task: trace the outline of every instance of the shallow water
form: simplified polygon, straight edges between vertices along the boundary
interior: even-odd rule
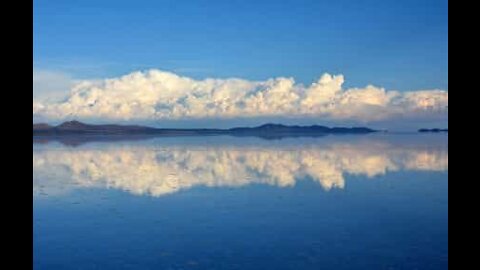
[[[71,145],[54,142],[33,143],[34,269],[448,269],[448,134],[419,134],[401,135],[373,134],[357,136],[330,136],[319,138],[297,138],[270,140],[221,136],[203,137],[154,138],[132,141],[105,141]]]

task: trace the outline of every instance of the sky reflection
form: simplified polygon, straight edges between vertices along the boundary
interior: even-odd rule
[[[371,178],[393,172],[405,170],[418,171],[448,171],[448,147],[446,143],[435,144],[429,143],[413,145],[406,140],[400,142],[381,139],[370,138],[356,140],[310,140],[299,143],[261,143],[251,142],[234,143],[230,142],[222,143],[195,142],[187,143],[158,143],[154,141],[146,143],[100,144],[73,148],[65,146],[42,146],[34,145],[33,158],[33,189],[34,197],[42,194],[59,195],[76,188],[110,188],[122,190],[137,195],[147,195],[157,197],[200,186],[213,187],[240,187],[253,184],[260,184],[281,187],[290,187],[296,185],[297,181],[308,179],[317,183],[326,191],[337,188],[342,189],[346,187],[345,175],[356,175]]]

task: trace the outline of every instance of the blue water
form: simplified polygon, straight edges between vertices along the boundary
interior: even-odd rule
[[[212,137],[159,138],[142,141],[94,142],[73,146],[54,142],[34,144],[33,154],[34,242],[34,269],[448,269],[448,135],[399,135],[331,136],[324,138],[299,138],[268,141],[254,138]]]

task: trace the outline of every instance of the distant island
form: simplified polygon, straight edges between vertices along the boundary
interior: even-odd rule
[[[87,124],[77,121],[68,121],[57,126],[53,126],[43,123],[37,124],[33,124],[33,136],[57,136],[80,135],[141,135],[170,136],[193,135],[221,135],[244,136],[254,136],[268,138],[284,137],[307,136],[320,136],[330,134],[365,134],[379,131],[364,127],[353,127],[349,128],[345,127],[329,127],[316,125],[308,126],[290,126],[278,124],[266,124],[255,127],[239,127],[227,129],[181,129],[157,128],[135,125],[115,125],[111,124],[105,125],[99,125]]]
[[[430,133],[447,132],[448,134],[448,129],[444,129],[434,128],[432,129],[419,129],[418,132],[425,133]]]

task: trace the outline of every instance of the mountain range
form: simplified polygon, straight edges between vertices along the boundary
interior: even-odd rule
[[[433,133],[446,132],[448,133],[448,129],[441,129],[437,128],[434,128],[430,129],[419,129],[418,132],[425,133],[429,133],[429,132]]]
[[[274,137],[297,136],[319,136],[329,134],[364,134],[378,131],[364,127],[354,127],[350,128],[344,127],[329,127],[317,125],[307,126],[290,126],[279,124],[266,124],[255,127],[239,127],[227,129],[181,129],[157,128],[135,125],[116,125],[112,124],[100,125],[88,124],[77,121],[68,121],[56,126],[52,126],[44,123],[33,124],[33,136],[54,136],[77,135],[169,135],[173,136],[178,135],[223,135],[246,136]]]

